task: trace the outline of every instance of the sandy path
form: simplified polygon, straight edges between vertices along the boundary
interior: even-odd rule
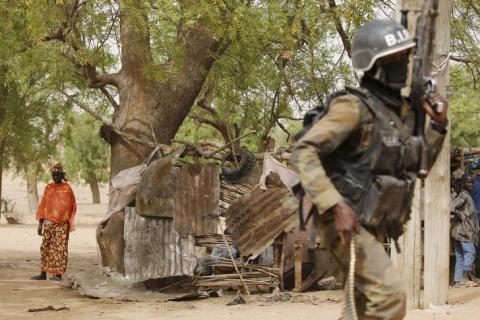
[[[9,226],[1,225],[0,230],[0,319],[152,319],[219,320],[230,319],[234,320],[257,319],[337,319],[340,313],[342,293],[338,291],[317,292],[301,295],[295,299],[298,303],[286,302],[273,303],[264,301],[266,296],[254,296],[247,305],[228,306],[224,305],[232,300],[232,296],[191,302],[161,302],[153,300],[148,302],[124,302],[101,299],[96,300],[82,297],[77,290],[67,290],[58,288],[54,282],[26,280],[38,271],[40,238],[35,234],[36,230],[35,225]],[[480,312],[480,288],[460,289],[451,290],[450,300],[454,305],[434,310],[420,310],[409,313],[407,320],[432,319],[478,319]],[[95,240],[95,230],[93,226],[79,226],[78,230],[71,234],[69,272],[93,271],[98,268]],[[69,307],[69,311],[29,313],[27,309],[45,307],[50,305],[57,307]]]

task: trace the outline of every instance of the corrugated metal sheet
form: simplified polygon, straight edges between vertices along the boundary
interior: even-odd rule
[[[257,187],[250,193],[232,203],[226,213],[226,224],[233,240],[238,247],[242,256],[249,256],[256,257],[264,250],[273,243],[274,239],[284,231],[291,231],[298,223],[297,211],[298,207],[298,202],[285,187],[273,187],[266,191],[263,191]]]
[[[194,252],[195,246],[195,240],[193,235],[182,237],[175,231],[174,226],[173,219],[169,218],[143,217],[136,214],[135,209],[128,207],[126,210],[124,233],[125,245],[125,277],[130,281],[135,281],[135,282],[164,277],[186,275],[192,275],[196,264]]]
[[[181,235],[192,234],[198,236],[217,232],[218,228],[217,224],[217,220],[220,192],[219,166],[212,164],[195,164],[182,167],[178,173],[176,191],[175,214],[174,219],[176,231]]]
[[[233,184],[221,178],[220,183],[220,198],[219,211],[220,215],[224,216],[226,211],[231,204],[233,202],[237,199],[241,197],[253,189],[253,186],[245,183],[241,184]]]

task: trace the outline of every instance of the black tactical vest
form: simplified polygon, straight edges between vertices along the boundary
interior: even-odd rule
[[[398,115],[383,104],[380,100],[363,88],[346,88],[346,93],[352,94],[358,97],[373,116],[373,125],[368,146],[361,152],[346,149],[341,146],[333,153],[321,158],[322,162],[327,174],[337,189],[359,215],[360,221],[365,227],[396,240],[403,232],[403,227],[410,217],[410,210],[415,181],[419,166],[419,140],[407,131],[404,124]]]

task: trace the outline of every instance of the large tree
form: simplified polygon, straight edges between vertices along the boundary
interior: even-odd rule
[[[57,56],[64,71],[58,78],[64,77],[67,94],[88,88],[98,89],[113,106],[112,125],[103,124],[102,136],[111,145],[111,176],[116,175],[120,170],[137,165],[145,160],[155,143],[168,144],[175,135],[194,102],[216,57],[223,52],[238,35],[235,22],[253,6],[251,1],[218,1],[201,2],[188,0],[178,1],[134,1],[130,0],[110,1],[106,0],[90,1],[45,1],[27,2],[23,4],[28,12],[27,17],[35,32],[34,47],[48,48],[50,55]],[[118,271],[123,272],[123,214],[117,214],[111,218],[106,226],[98,234],[104,264]]]

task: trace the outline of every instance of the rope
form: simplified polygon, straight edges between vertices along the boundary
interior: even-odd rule
[[[451,56],[451,53],[449,52],[446,57],[438,66],[433,63],[433,65],[436,69],[436,71],[432,73],[432,77],[436,77],[441,74],[445,70],[448,65],[449,60]]]
[[[347,320],[358,320],[358,317],[356,309],[354,292],[355,284],[354,286],[355,269],[356,257],[355,246],[356,248],[355,241],[355,235],[352,235],[350,242],[350,259],[349,266],[347,283],[346,298],[346,304]]]

